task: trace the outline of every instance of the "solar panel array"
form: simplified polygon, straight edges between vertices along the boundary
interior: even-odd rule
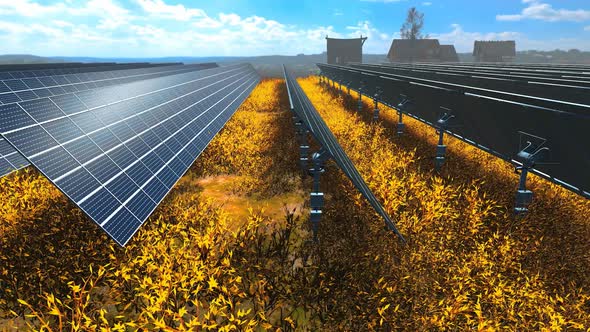
[[[404,112],[434,127],[441,114],[440,106],[450,110],[454,116],[455,128],[446,132],[464,141],[514,164],[520,166],[521,162],[514,159],[522,146],[520,131],[546,139],[545,146],[551,150],[546,159],[536,164],[532,172],[581,195],[590,199],[590,158],[588,147],[590,127],[590,104],[586,104],[588,93],[583,79],[578,79],[566,85],[559,82],[562,71],[553,69],[556,73],[544,69],[546,79],[553,75],[552,81],[558,84],[537,85],[543,78],[533,78],[534,70],[528,71],[521,68],[517,78],[503,77],[502,81],[495,79],[500,69],[494,69],[493,73],[478,72],[475,78],[463,72],[463,66],[450,66],[455,73],[441,72],[438,64],[434,70],[431,65],[416,65],[376,66],[364,65],[342,66],[319,64],[322,74],[334,80],[347,82],[354,91],[362,87],[363,93],[372,97],[379,87],[383,92],[378,101],[394,108],[399,104],[402,95],[411,99],[413,108]],[[567,100],[562,100],[559,96],[567,96]],[[524,81],[521,76],[530,77]]]
[[[0,112],[0,134],[118,243],[124,246],[233,114],[260,80],[251,65],[235,65],[226,67],[195,71],[119,85],[6,105]]]
[[[384,220],[388,227],[403,241],[405,241],[395,224],[365,182],[360,174],[335,137],[312,104],[293,76],[283,66],[286,83],[292,109],[302,121],[315,139],[330,155],[344,173]]]
[[[120,64],[114,63],[89,63],[72,66],[52,66],[36,67],[29,65],[16,65],[18,66],[9,65],[5,69],[0,68],[0,77],[3,79],[16,79],[32,77],[45,76],[60,75],[78,73],[102,71],[115,70],[120,70],[141,68],[156,67],[176,65],[180,65],[183,63],[124,63]]]
[[[100,72],[94,72],[63,75],[45,76],[23,79],[16,79],[0,80],[0,100],[12,100],[6,104],[37,99],[45,97],[54,97],[69,93],[90,90],[95,88],[127,83],[136,81],[217,67],[216,63],[203,63],[203,64],[160,66],[143,65],[147,68],[119,70]],[[28,162],[19,153],[0,137],[0,177],[5,176],[15,170],[28,166]],[[103,66],[102,68],[113,68],[110,66]],[[0,107],[0,112],[4,108]]]
[[[114,62],[83,63],[79,62],[64,62],[62,63],[34,63],[2,64],[0,66],[0,72],[8,71],[29,70],[55,69],[62,68],[78,68],[89,67],[110,66],[118,64]]]
[[[478,67],[473,68],[453,65],[413,65],[409,64],[389,65],[378,65],[358,64],[351,67],[362,69],[371,70],[392,74],[405,75],[415,78],[419,78],[442,81],[466,86],[483,88],[508,93],[513,93],[540,98],[556,100],[562,103],[566,102],[586,105],[590,104],[590,75],[579,74],[573,75],[563,71],[544,71],[519,69],[521,70],[506,70],[502,68]]]
[[[145,79],[157,77],[158,73],[168,71],[179,71],[192,69],[196,68],[201,69],[213,68],[217,66],[213,63],[182,66],[184,65],[168,66],[147,66],[144,68],[122,70],[126,67],[118,67],[114,68],[109,66],[101,67],[104,70],[98,71],[73,73],[69,74],[56,74],[46,75],[42,72],[17,72],[20,73],[30,73],[36,75],[23,78],[13,78],[16,72],[0,73],[0,104],[5,104],[58,95],[66,93],[81,91],[108,85],[127,83],[139,79]]]

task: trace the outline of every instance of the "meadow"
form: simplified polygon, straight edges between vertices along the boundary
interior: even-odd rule
[[[365,331],[498,330],[590,331],[590,202],[534,176],[528,182],[536,197],[528,215],[518,219],[511,213],[518,176],[508,164],[455,139],[447,139],[448,158],[440,174],[433,171],[435,130],[406,117],[407,131],[402,137],[395,136],[396,113],[381,105],[381,120],[372,122],[372,101],[358,114],[355,99],[319,85],[318,77],[312,76],[298,81],[369,185],[409,242],[403,247],[339,169],[330,161],[322,178],[322,189],[326,194],[326,207],[319,231],[319,242],[313,243],[308,220],[308,195],[312,182],[298,166],[298,150],[284,80],[263,80],[125,249],[117,246],[41,175],[30,167],[0,179],[0,330],[25,329],[51,331],[73,330],[256,331],[327,330]]]

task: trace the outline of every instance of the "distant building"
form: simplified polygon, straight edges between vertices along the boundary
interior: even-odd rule
[[[454,46],[455,45],[440,45],[440,61],[443,62],[459,62],[459,58]]]
[[[515,41],[475,41],[474,44],[473,56],[477,62],[509,62],[514,60],[516,53]]]
[[[440,45],[438,39],[394,39],[388,53],[388,59],[392,62],[436,62],[440,61]]]
[[[368,37],[364,37],[352,39],[342,39],[330,38],[326,35],[327,45],[327,63],[332,64],[361,63],[362,63],[362,47],[367,38]]]

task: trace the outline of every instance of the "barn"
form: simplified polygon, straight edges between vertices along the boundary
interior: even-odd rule
[[[477,62],[509,62],[513,61],[516,55],[516,49],[514,40],[507,41],[475,41],[474,44],[473,56]]]
[[[441,63],[442,62],[459,62],[459,58],[454,46],[455,45],[440,45],[440,54],[439,54]]]
[[[344,39],[330,38],[326,35],[327,45],[327,64],[362,63],[362,47],[367,38],[368,37],[363,37],[351,39]]]
[[[440,61],[440,45],[438,39],[394,39],[388,53],[388,59],[392,62],[436,62]]]

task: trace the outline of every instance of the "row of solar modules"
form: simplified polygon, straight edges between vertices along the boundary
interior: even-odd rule
[[[26,63],[0,64],[0,72],[8,71],[31,70],[47,69],[68,68],[73,68],[94,67],[116,65],[116,62],[99,62],[93,63],[71,62],[61,62],[59,63]]]
[[[562,110],[590,115],[590,78],[585,80],[537,78],[529,75],[522,75],[487,73],[470,70],[432,68],[428,66],[395,65],[391,66],[355,64],[352,67],[370,71],[391,74],[401,78],[420,79],[426,81],[442,81],[446,83],[453,84],[458,88],[479,89],[477,93],[499,92],[503,94],[510,94],[515,101],[531,103],[544,107],[558,107]]]
[[[545,83],[548,84],[560,84],[576,86],[586,86],[590,80],[590,72],[566,70],[554,70],[517,68],[466,66],[462,66],[445,64],[412,64],[404,63],[402,64],[389,64],[375,65],[382,67],[412,69],[416,71],[453,72],[460,74],[467,74],[478,75],[500,79],[504,79],[522,82],[533,81],[539,84]]]
[[[417,72],[421,71],[438,73],[455,74],[462,76],[469,75],[478,78],[480,77],[518,83],[526,83],[540,85],[550,85],[554,87],[579,88],[583,87],[590,88],[590,76],[586,73],[566,71],[530,70],[526,69],[516,70],[515,68],[477,67],[472,67],[443,64],[386,64],[377,66],[388,68],[403,68]]]
[[[80,66],[54,67],[53,66],[44,68],[25,67],[19,68],[8,68],[5,70],[0,70],[0,79],[17,79],[33,77],[59,75],[89,72],[129,69],[155,67],[176,65],[180,65],[183,63],[124,63],[120,64],[102,63],[91,63]]]
[[[242,103],[259,81],[258,75],[250,65],[235,65],[221,68],[204,69],[197,66],[188,67],[188,71],[134,82],[38,99],[33,102],[21,102],[5,106],[0,113],[0,132],[2,136],[120,245],[125,245]]]
[[[493,77],[501,80],[503,79],[521,82],[533,81],[539,84],[545,83],[548,84],[560,84],[576,86],[586,86],[590,80],[590,76],[588,73],[580,72],[563,71],[535,70],[495,67],[471,67],[441,64],[386,64],[381,65],[375,65],[382,67],[411,69],[417,71],[424,71],[450,73],[478,75],[486,77]]]
[[[531,70],[537,70],[558,71],[562,70],[567,71],[583,72],[590,73],[590,64],[581,64],[549,63],[541,64],[543,63],[482,63],[465,62],[461,63],[451,63],[455,66],[472,67],[480,67],[497,68],[509,70],[512,69],[516,69],[520,70],[524,69]]]
[[[392,74],[377,70],[367,70],[351,67],[317,64],[326,77],[339,81],[357,91],[362,87],[362,93],[372,97],[379,89],[383,92],[378,99],[383,103],[396,108],[402,98],[410,98],[411,104],[409,114],[434,127],[445,111],[441,107],[448,109],[455,117],[452,121],[449,133],[477,147],[513,163],[518,164],[514,158],[523,146],[523,136],[521,132],[540,137],[546,140],[545,146],[550,148],[550,153],[546,158],[537,164],[533,172],[583,196],[590,198],[590,156],[588,152],[590,125],[590,117],[584,107],[528,96],[504,93],[466,86],[460,86],[446,82]]]
[[[97,72],[81,74],[74,74],[59,76],[40,77],[40,79],[50,79],[50,81],[44,80],[47,84],[64,80],[78,83],[68,83],[61,85],[52,86],[48,88],[42,87],[25,90],[20,90],[16,92],[0,93],[0,97],[9,94],[13,95],[12,102],[0,107],[0,112],[12,108],[11,104],[18,102],[25,102],[28,104],[34,104],[46,97],[57,97],[65,94],[95,89],[99,87],[109,86],[182,73],[192,71],[218,67],[215,63],[205,63],[201,64],[160,66],[148,66],[138,69],[122,69],[113,71]],[[12,146],[2,138],[0,138],[0,176],[4,176],[29,164]],[[7,81],[0,81],[0,84],[6,84]]]
[[[289,96],[291,108],[303,122],[316,141],[325,149],[348,178],[373,207],[384,219],[387,226],[403,241],[403,237],[390,217],[367,185],[362,177],[335,137],[312,104],[293,76],[292,76],[283,65],[284,74]]]
[[[127,66],[107,66],[99,67],[101,70],[84,71],[85,68],[81,71],[77,73],[61,74],[56,74],[44,76],[38,76],[19,79],[6,78],[0,77],[0,104],[6,104],[65,93],[79,91],[102,86],[103,82],[113,79],[158,72],[167,71],[171,68],[178,70],[183,67],[182,65],[162,66],[153,66],[148,64],[143,67],[134,66],[130,68]],[[196,64],[201,68],[210,68],[216,66],[216,64]]]
[[[401,65],[412,66],[417,68],[430,66],[431,67],[446,68],[469,69],[496,72],[512,73],[516,74],[521,73],[527,73],[536,74],[541,76],[554,77],[566,77],[573,75],[576,77],[586,77],[590,76],[590,67],[583,65],[565,65],[561,66],[555,65],[546,66],[519,64],[507,64],[471,63],[385,63],[382,65],[391,65],[396,66]]]

